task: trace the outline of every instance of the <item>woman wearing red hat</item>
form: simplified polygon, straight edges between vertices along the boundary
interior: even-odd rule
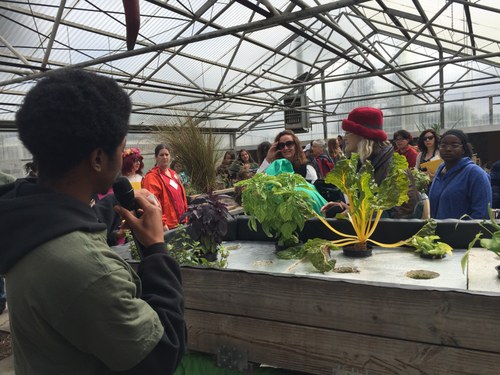
[[[386,176],[394,151],[393,147],[387,139],[387,135],[383,129],[383,115],[382,111],[376,108],[368,107],[359,107],[350,112],[347,119],[342,120],[342,129],[346,132],[344,137],[346,157],[349,157],[353,152],[360,154],[360,161],[364,164],[366,160],[370,160],[374,168],[374,174],[375,180],[379,185]]]
[[[345,132],[344,140],[345,144],[345,153],[348,158],[353,153],[359,154],[362,165],[369,159],[374,169],[374,179],[379,186],[387,175],[388,171],[394,152],[394,148],[387,139],[387,135],[383,129],[383,115],[382,111],[376,108],[368,107],[360,107],[354,109],[349,113],[348,118],[342,121],[342,128]],[[402,206],[396,208],[389,214],[393,217],[398,218],[411,217],[418,202],[418,191],[414,188],[409,190],[409,196],[410,200]],[[330,202],[321,209],[325,212],[332,207],[342,205],[345,207],[345,203]]]

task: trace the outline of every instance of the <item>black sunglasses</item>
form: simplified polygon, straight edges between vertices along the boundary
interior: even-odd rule
[[[428,137],[423,137],[423,140],[426,141],[433,140],[434,138],[434,136],[426,136]]]
[[[288,148],[290,148],[295,145],[294,141],[288,141],[286,142],[281,142],[277,144],[277,148],[278,150],[282,150],[286,146]]]

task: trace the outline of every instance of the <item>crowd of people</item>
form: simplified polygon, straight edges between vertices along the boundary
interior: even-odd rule
[[[34,369],[47,373],[70,373],[77,369],[82,373],[117,371],[125,373],[152,373],[160,367],[167,373],[173,373],[186,348],[186,331],[183,315],[183,298],[179,267],[165,250],[164,231],[182,224],[182,218],[188,207],[185,185],[189,183],[189,171],[185,171],[167,144],[158,144],[154,151],[155,165],[144,174],[144,159],[139,148],[125,148],[131,104],[125,92],[111,79],[78,70],[61,70],[48,75],[30,91],[16,116],[20,138],[35,159],[26,170],[27,178],[16,180],[0,173],[0,209],[10,217],[3,228],[12,236],[5,237],[0,256],[0,274],[7,275],[7,288],[16,371],[27,373]],[[430,216],[435,219],[460,218],[484,219],[488,217],[488,207],[500,208],[500,161],[493,163],[489,174],[472,161],[472,148],[464,131],[451,129],[440,136],[432,129],[423,130],[418,139],[418,148],[414,147],[412,135],[404,129],[396,131],[391,142],[383,128],[383,112],[370,106],[353,109],[342,123],[344,137],[313,140],[304,147],[295,133],[289,129],[279,132],[273,140],[257,146],[256,162],[249,150],[227,151],[217,169],[218,183],[230,188],[236,182],[273,169],[272,165],[281,161],[314,186],[324,186],[324,179],[342,157],[359,153],[360,167],[368,161],[372,164],[376,183],[380,184],[386,176],[394,153],[405,155],[409,166],[429,175]],[[123,226],[132,229],[139,242],[144,246],[142,262],[137,274],[109,246],[123,239]],[[143,215],[139,218],[125,208],[118,206],[111,187],[119,173],[127,178],[135,192],[136,202]],[[420,197],[411,195],[415,189],[410,186],[407,206],[398,207],[390,214],[397,218],[411,218]],[[340,199],[330,199],[323,211],[335,206],[344,209],[349,203]],[[0,277],[0,313],[5,307],[4,282]]]

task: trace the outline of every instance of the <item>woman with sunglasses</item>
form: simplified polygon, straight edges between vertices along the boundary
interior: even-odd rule
[[[422,171],[427,172],[421,168],[421,164],[428,162],[432,160],[436,160],[440,159],[440,155],[438,147],[437,147],[439,139],[435,131],[431,129],[425,129],[420,135],[418,139],[418,147],[420,151],[417,156],[415,168]],[[433,178],[433,175],[430,175],[431,179]]]
[[[143,157],[140,152],[139,148],[128,148],[123,151],[122,156],[123,161],[122,164],[122,175],[128,178],[134,190],[141,190],[141,182],[143,178],[142,169],[144,168]]]
[[[307,159],[298,138],[292,130],[284,130],[277,135],[268,152],[266,157],[260,166],[257,172],[264,172],[273,161],[284,158],[288,160],[292,165],[295,172],[303,176],[308,182],[313,183],[317,180],[317,173],[314,167],[308,163]]]
[[[472,161],[472,148],[465,133],[460,130],[450,129],[442,135],[439,145],[439,149],[443,162],[438,168],[430,188],[429,195],[431,210],[431,217],[435,219],[443,219],[452,218],[459,219],[465,214],[474,219],[488,219],[488,207],[492,202],[492,191],[489,177],[486,172]]]

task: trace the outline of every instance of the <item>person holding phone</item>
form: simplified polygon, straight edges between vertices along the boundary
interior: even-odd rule
[[[264,172],[273,161],[284,158],[288,160],[292,165],[295,173],[302,175],[308,182],[313,183],[318,179],[317,173],[314,167],[308,163],[307,159],[298,138],[292,130],[284,130],[277,135],[268,152],[266,157],[256,172]]]

